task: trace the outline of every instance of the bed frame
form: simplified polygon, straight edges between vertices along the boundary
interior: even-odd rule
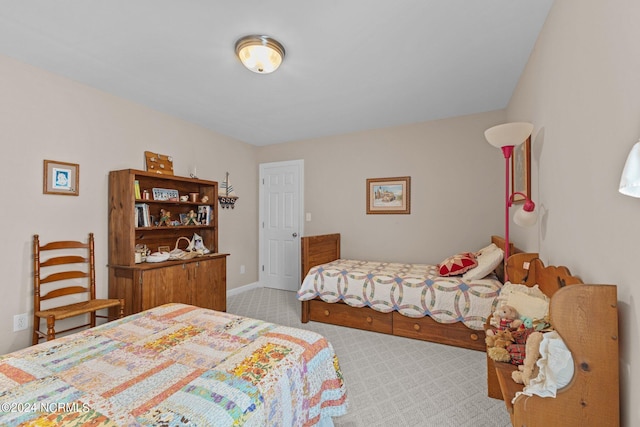
[[[352,307],[342,302],[332,303],[327,303],[318,298],[307,301],[302,301],[301,322],[306,324],[309,320],[320,322],[429,341],[481,351],[485,351],[485,331],[470,329],[461,322],[446,324],[437,322],[430,317],[412,318],[403,315],[397,312],[383,313],[367,307]],[[302,237],[301,282],[312,267],[333,261],[340,258],[340,234],[328,234],[324,235]],[[501,237],[492,236],[491,241],[504,250],[506,242]],[[522,259],[532,259],[537,258],[537,254],[522,254]],[[495,271],[499,278],[503,281],[503,270],[501,266]],[[510,244],[510,253],[520,253],[522,252]],[[514,271],[512,273],[519,279],[523,273]]]
[[[512,403],[513,397],[524,388],[512,380],[511,373],[516,367],[508,363],[495,362],[487,356],[488,396],[503,399],[514,426],[618,426],[620,418],[619,411],[619,369],[617,291],[616,285],[585,285],[564,266],[546,266],[538,259],[530,260],[519,253],[509,258],[507,268],[510,279],[519,276],[521,280],[512,280],[530,286],[537,284],[542,291],[551,298],[550,309],[551,324],[560,335],[573,355],[575,373],[570,383],[558,392],[556,398],[545,398],[521,395]]]

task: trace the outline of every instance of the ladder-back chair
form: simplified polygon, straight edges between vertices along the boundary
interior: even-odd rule
[[[34,235],[33,242],[34,270],[34,308],[33,331],[33,345],[38,344],[40,339],[53,340],[56,334],[91,326],[96,326],[96,317],[111,319],[116,317],[97,315],[96,310],[109,309],[112,313],[118,311],[118,317],[122,319],[124,312],[124,299],[96,299],[95,284],[95,268],[94,237],[93,233],[89,233],[89,242],[85,243],[77,241],[59,241],[51,242],[41,246],[38,235]],[[89,323],[84,324],[59,331],[55,330],[56,321],[81,315],[89,315]],[[45,308],[40,305],[44,301],[60,299],[69,301],[78,296],[84,297],[81,302],[74,302],[65,305],[53,306],[54,302],[48,302],[44,304]],[[47,329],[46,334],[40,330],[40,324],[42,319],[46,320]],[[50,256],[45,260],[40,260],[43,255]]]

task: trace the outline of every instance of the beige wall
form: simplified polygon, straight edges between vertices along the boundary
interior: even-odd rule
[[[31,313],[32,295],[31,239],[34,233],[39,233],[44,242],[63,238],[84,239],[89,231],[96,233],[98,294],[107,295],[107,182],[109,170],[129,168],[144,169],[144,151],[149,150],[172,155],[177,175],[187,175],[195,165],[200,178],[222,181],[228,170],[240,198],[234,211],[221,211],[219,242],[221,251],[233,254],[228,258],[228,287],[232,288],[257,281],[257,172],[254,147],[33,67],[0,55],[0,119],[2,158],[0,177],[3,186],[1,234],[3,238],[0,260],[2,271],[0,309],[0,354],[30,345],[30,332],[13,333],[13,315],[25,312]],[[76,197],[42,194],[42,179],[43,158],[80,164],[80,196]],[[247,274],[239,275],[240,265],[246,265]]]
[[[304,159],[305,166],[305,212],[311,213],[312,222],[305,222],[304,235],[338,232],[342,234],[342,256],[347,257],[393,261],[437,263],[445,257],[463,250],[475,250],[488,243],[490,234],[502,234],[503,220],[501,215],[504,161],[501,153],[486,142],[483,135],[484,129],[504,121],[504,111],[494,112],[306,141],[267,146],[258,148],[258,162]],[[411,215],[366,215],[366,179],[371,177],[411,176]]]
[[[640,200],[621,195],[617,190],[623,165],[630,149],[640,136],[640,19],[640,1],[607,1],[557,0],[551,10],[533,53],[517,87],[507,111],[510,120],[529,120],[535,124],[533,144],[533,194],[543,213],[541,224],[529,232],[515,228],[512,233],[529,250],[539,249],[544,261],[567,265],[587,283],[610,283],[618,285],[619,313],[620,318],[621,384],[623,426],[640,426],[640,368],[637,363],[640,352],[640,289],[638,285]]]

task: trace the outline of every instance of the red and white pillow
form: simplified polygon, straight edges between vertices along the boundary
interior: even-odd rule
[[[449,276],[460,275],[473,268],[478,265],[475,254],[470,252],[463,252],[447,258],[439,264],[437,265],[440,276]]]

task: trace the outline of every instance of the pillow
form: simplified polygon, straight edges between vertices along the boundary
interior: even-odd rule
[[[477,251],[477,261],[478,265],[476,267],[469,270],[461,277],[466,281],[482,279],[488,275],[499,265],[503,258],[504,252],[493,243]]]
[[[543,319],[548,315],[549,303],[547,300],[520,292],[513,292],[508,295],[505,305],[509,305],[515,308],[520,316],[526,316],[533,320],[539,320]]]
[[[537,284],[530,287],[520,284],[514,284],[510,282],[506,282],[503,286],[497,299],[496,308],[499,308],[505,305],[511,305],[517,310],[519,315],[528,317],[535,321],[544,319],[548,315],[549,299],[539,288]],[[491,320],[491,325],[497,328],[499,325],[497,317],[493,316]]]
[[[465,251],[464,253],[460,253],[447,258],[436,266],[438,267],[440,276],[447,276],[460,275],[472,268],[477,266],[476,255]]]
[[[541,356],[536,363],[539,368],[538,376],[534,379],[531,379],[530,384],[523,389],[522,394],[529,396],[534,394],[543,397],[555,397],[557,390],[561,389],[567,385],[573,377],[574,373],[574,365],[571,353],[562,339],[556,331],[543,334],[543,339],[540,345],[540,352]]]

